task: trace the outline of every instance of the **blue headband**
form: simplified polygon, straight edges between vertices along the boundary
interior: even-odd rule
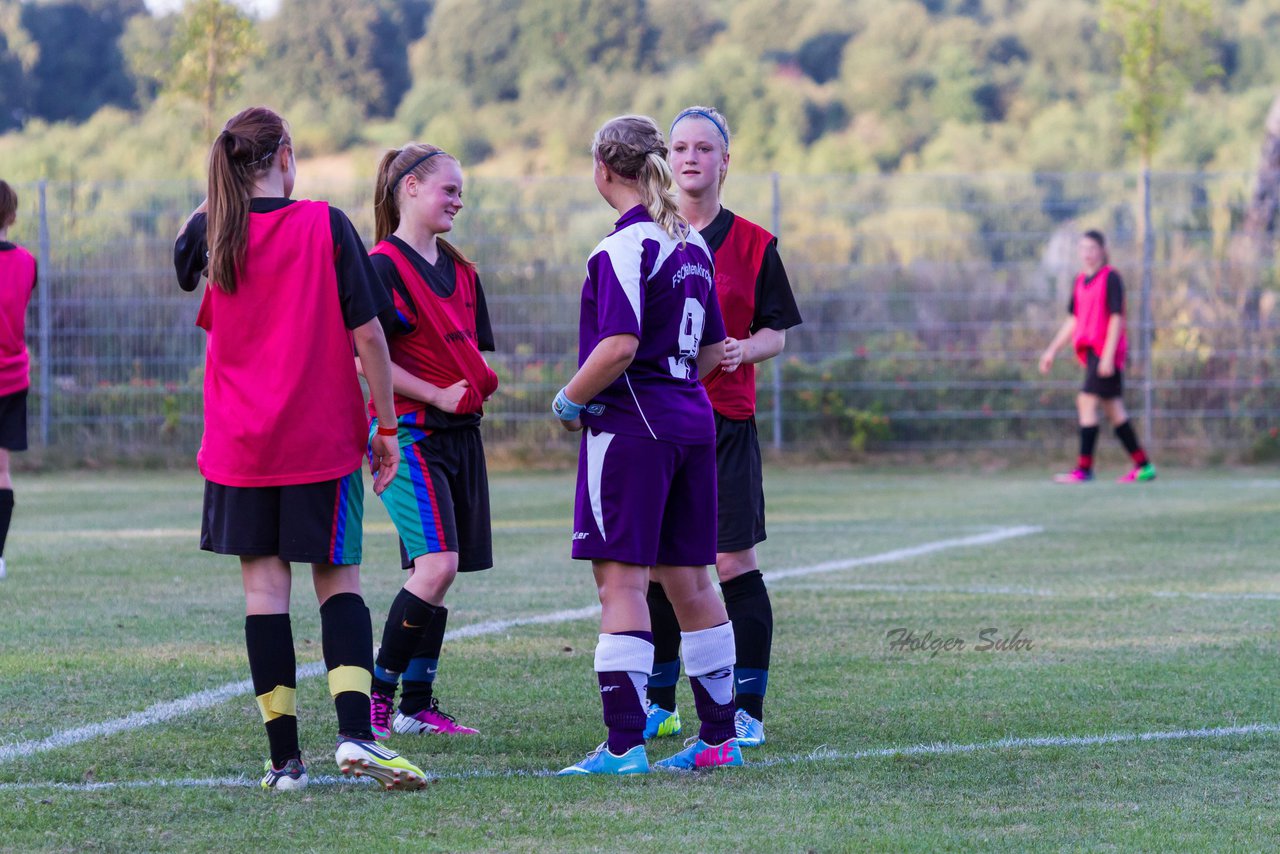
[[[403,178],[424,162],[434,156],[446,153],[442,150],[436,150],[428,153],[417,159],[408,167],[402,171],[388,188],[388,192],[392,192]]]
[[[698,109],[689,109],[680,113],[672,123],[668,136],[672,135],[677,124],[682,120],[690,116],[698,116],[706,119],[711,122],[722,137],[727,150],[729,143],[727,131],[713,115],[706,111]]]

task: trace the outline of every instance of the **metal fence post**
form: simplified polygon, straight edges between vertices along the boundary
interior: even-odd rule
[[[40,399],[39,432],[42,448],[50,445],[51,397],[51,294],[52,273],[47,198],[47,179],[41,179],[38,184],[39,264],[43,279],[37,288],[39,373],[38,384]]]
[[[1153,309],[1152,305],[1154,253],[1155,237],[1152,226],[1151,174],[1149,168],[1144,168],[1142,175],[1143,215],[1143,256],[1142,299],[1140,325],[1141,348],[1144,368],[1143,389],[1143,444],[1152,447],[1153,423]]]
[[[775,451],[780,451],[783,445],[782,374],[781,359],[776,357],[771,360],[772,368],[771,378],[773,395],[772,428],[772,446]],[[778,172],[772,172],[771,177],[772,215],[772,231],[776,238],[781,234],[781,210],[780,181]]]

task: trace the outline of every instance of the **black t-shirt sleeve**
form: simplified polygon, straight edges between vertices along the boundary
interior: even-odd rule
[[[777,238],[769,242],[764,253],[756,284],[755,311],[751,326],[751,332],[764,328],[783,330],[799,325],[802,321],[786,271],[777,250]]]
[[[174,265],[179,286],[185,291],[193,291],[199,286],[201,277],[206,274],[208,263],[208,255],[206,239],[207,231],[207,216],[204,212],[193,215],[182,234],[177,238],[174,248]]]
[[[1111,270],[1108,274],[1106,285],[1106,296],[1108,314],[1122,314],[1124,310],[1124,287],[1123,282],[1118,272]]]
[[[330,207],[331,226],[335,245],[335,269],[337,277],[339,294],[345,325],[350,329],[354,329],[381,315],[392,303],[389,292],[375,271],[364,245],[350,220],[340,209]]]
[[[482,351],[496,351],[496,343],[491,321],[487,307],[487,303],[478,273],[475,280],[475,288],[476,298],[475,313],[477,340],[477,348]]]
[[[395,302],[395,294],[398,290],[401,300],[408,300],[408,295],[393,261],[384,255],[379,254],[368,256],[380,286],[389,298],[389,305],[377,315],[387,337],[401,336],[412,333],[415,327],[415,320],[412,316],[412,308],[407,315]]]

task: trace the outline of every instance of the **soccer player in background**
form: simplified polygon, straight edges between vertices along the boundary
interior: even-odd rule
[[[786,330],[802,322],[773,234],[722,207],[721,194],[729,166],[730,129],[724,116],[710,107],[692,106],[677,114],[670,131],[670,162],[679,194],[680,213],[700,234],[714,255],[717,294],[727,333],[724,361],[701,378],[715,413],[718,490],[718,536],[716,569],[736,643],[735,731],[740,747],[764,744],[763,704],[768,682],[773,624],[770,596],[759,571],[755,546],[766,538],[761,454],[756,425],[755,365],[778,355],[785,346]],[[650,584],[648,597],[655,643],[655,667],[649,683],[646,738],[679,734],[682,728],[674,696],[680,668],[680,640],[675,615],[659,584]]]
[[[1091,229],[1081,236],[1078,247],[1083,269],[1075,279],[1066,319],[1040,358],[1039,367],[1042,374],[1049,374],[1057,351],[1071,339],[1077,359],[1085,366],[1085,378],[1077,399],[1080,436],[1080,449],[1077,464],[1072,471],[1054,476],[1055,482],[1067,484],[1085,483],[1093,480],[1093,457],[1099,431],[1099,404],[1105,412],[1119,439],[1132,459],[1132,468],[1118,480],[1122,483],[1144,482],[1156,479],[1156,469],[1141,446],[1123,403],[1123,371],[1127,350],[1124,310],[1124,287],[1119,273],[1110,266],[1103,233]]]
[[[371,715],[375,737],[387,738],[391,731],[416,734],[476,734],[440,709],[433,691],[448,613],[443,599],[458,573],[487,569],[493,565],[487,470],[479,426],[484,402],[496,390],[499,380],[480,352],[495,348],[482,286],[473,264],[444,238],[462,207],[463,178],[458,160],[438,147],[413,143],[386,153],[379,166],[375,187],[376,244],[371,254],[373,265],[394,301],[393,310],[385,314],[397,421],[380,421],[372,411],[371,441],[382,423],[397,430],[402,459],[398,474],[380,496],[399,533],[403,566],[410,574],[390,607],[374,672]],[[397,685],[404,679],[400,709],[391,717]]]
[[[733,729],[734,632],[705,568],[716,556],[715,428],[711,407],[698,378],[724,359],[724,328],[715,292],[710,251],[677,210],[662,132],[648,117],[622,116],[599,128],[592,145],[596,189],[619,215],[613,232],[598,244],[588,260],[580,315],[579,370],[555,398],[553,410],[569,430],[585,429],[579,457],[572,556],[591,561],[602,609],[595,663],[608,739],[581,761],[561,771],[561,775],[645,773],[650,768],[644,744],[645,694],[654,654],[646,596],[650,575],[663,587],[677,614],[701,729],[685,749],[655,766],[676,770],[743,764]]]
[[[372,627],[359,583],[364,488],[361,467],[367,444],[365,402],[352,357],[352,346],[361,357],[377,413],[393,413],[391,367],[378,313],[388,306],[360,239],[345,214],[323,202],[290,199],[296,178],[296,163],[288,129],[281,116],[259,106],[233,115],[214,141],[209,156],[208,196],[183,226],[174,249],[179,286],[191,292],[208,276],[196,323],[207,332],[204,390],[205,427],[197,464],[206,479],[201,537],[202,549],[239,556],[246,599],[245,634],[252,680],[270,746],[262,788],[294,791],[308,784],[297,733],[296,663],[289,612],[292,562],[310,563],[320,612],[323,653],[339,722],[335,760],[343,774],[369,775],[391,790],[424,787],[422,770],[374,742],[369,716],[372,673]],[[396,475],[400,455],[393,435],[375,435],[371,457],[375,492],[381,492]]]
[[[27,401],[29,386],[29,356],[25,340],[25,321],[29,301],[37,282],[37,260],[25,249],[8,241],[8,230],[17,219],[18,195],[7,182],[0,180],[0,580],[7,575],[3,554],[14,507],[14,494],[10,466],[10,453],[27,450]]]

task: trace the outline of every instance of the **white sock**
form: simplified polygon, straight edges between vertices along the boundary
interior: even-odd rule
[[[736,659],[735,645],[732,624],[727,622],[716,627],[694,632],[681,632],[682,652],[686,674],[692,679],[696,679],[707,691],[712,701],[721,705],[731,703],[733,698],[734,682],[733,672]]]

